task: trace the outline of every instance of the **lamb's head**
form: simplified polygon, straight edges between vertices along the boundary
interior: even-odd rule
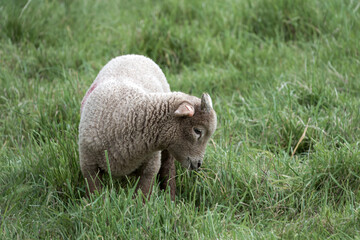
[[[205,152],[206,146],[211,136],[214,132],[217,124],[216,112],[213,110],[211,98],[208,94],[204,93],[201,99],[187,95],[187,98],[177,102],[173,114],[174,133],[171,138],[171,142],[168,148],[169,152],[181,163],[183,167],[193,170],[197,169],[201,166]]]

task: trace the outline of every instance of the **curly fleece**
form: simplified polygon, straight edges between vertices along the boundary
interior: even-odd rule
[[[203,100],[180,92],[172,92],[162,71],[151,59],[137,55],[125,55],[113,59],[104,66],[87,92],[81,104],[81,118],[79,128],[79,142],[80,164],[82,172],[89,185],[90,192],[100,187],[101,173],[108,170],[105,154],[107,152],[112,176],[117,177],[132,174],[140,176],[138,187],[147,195],[150,190],[153,179],[159,171],[163,162],[170,161],[173,156],[185,167],[192,169],[201,165],[207,143],[216,128],[216,115],[211,106],[211,98]],[[194,133],[194,127],[201,129],[201,137]],[[161,151],[166,158],[161,158]],[[202,105],[207,104],[206,110]],[[172,162],[170,168],[174,168]]]

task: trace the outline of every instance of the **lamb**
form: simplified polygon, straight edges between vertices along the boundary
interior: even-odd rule
[[[103,67],[87,92],[81,103],[81,117],[79,127],[79,150],[81,171],[88,185],[89,194],[101,189],[101,175],[109,169],[113,178],[128,175],[135,175],[140,177],[137,187],[145,196],[149,195],[155,178],[158,174],[161,180],[160,188],[165,189],[169,184],[170,188],[171,199],[175,200],[175,169],[174,158],[180,162],[183,167],[192,170],[198,169],[202,164],[206,146],[209,139],[216,129],[217,120],[210,96],[204,92],[201,99],[181,92],[171,92],[165,76],[159,66],[150,59],[139,55],[125,55],[114,58]]]

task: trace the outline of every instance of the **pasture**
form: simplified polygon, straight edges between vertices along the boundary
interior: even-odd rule
[[[0,6],[0,239],[292,239],[360,239],[360,2],[353,0],[292,0],[156,1],[122,1],[70,0],[49,1],[2,0]],[[152,58],[163,70],[173,91],[180,91],[199,96],[205,91],[211,95],[218,118],[217,129],[210,142],[200,171],[190,172],[177,165],[177,194],[175,202],[171,202],[168,194],[155,187],[150,200],[143,204],[141,198],[132,199],[137,179],[122,180],[106,179],[103,192],[89,199],[85,198],[85,184],[80,171],[77,142],[81,99],[103,65],[116,56],[131,53],[141,54]]]

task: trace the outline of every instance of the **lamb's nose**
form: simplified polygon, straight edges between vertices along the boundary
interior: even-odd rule
[[[199,162],[191,162],[191,170],[197,170],[199,167],[200,169],[201,163],[202,165],[201,161],[197,161]]]

